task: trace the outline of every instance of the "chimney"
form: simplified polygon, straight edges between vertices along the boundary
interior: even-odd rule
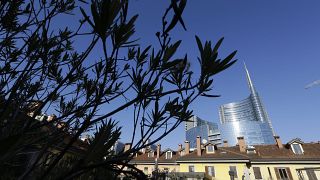
[[[178,147],[178,152],[181,156],[182,144],[179,144]]]
[[[131,149],[131,143],[126,143],[124,147],[124,152],[125,152]]]
[[[242,152],[246,152],[246,147],[244,137],[243,136],[241,137],[237,137],[239,148],[241,153]]]
[[[161,145],[159,144],[157,144],[157,159],[159,159],[161,150]]]
[[[223,142],[223,147],[228,147],[229,145],[228,146],[228,142],[229,141],[225,140]]]
[[[185,155],[189,154],[190,150],[190,146],[189,141],[185,141]]]
[[[197,136],[196,143],[197,152],[197,156],[201,156],[201,137],[199,136]]]
[[[276,143],[276,144],[280,150],[281,149],[283,148],[283,145],[279,136],[274,136]]]

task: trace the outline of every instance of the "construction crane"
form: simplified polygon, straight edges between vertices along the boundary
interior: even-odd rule
[[[320,80],[315,80],[317,81],[314,81],[311,83],[305,86],[305,89],[308,89],[314,86],[319,85],[320,85]]]

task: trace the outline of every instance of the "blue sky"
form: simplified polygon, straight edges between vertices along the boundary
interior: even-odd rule
[[[202,98],[193,104],[192,108],[195,114],[202,118],[210,121],[219,122],[218,107],[223,104],[244,99],[249,95],[245,74],[242,61],[246,62],[256,88],[260,95],[269,115],[276,133],[286,142],[293,138],[298,137],[307,142],[320,140],[319,136],[320,124],[320,86],[305,90],[305,86],[315,80],[320,79],[320,1],[308,1],[288,0],[278,1],[272,0],[268,1],[246,0],[239,1],[233,0],[204,0],[200,1],[188,1],[183,17],[187,27],[186,33],[179,25],[173,32],[174,38],[184,40],[180,49],[181,54],[187,52],[190,58],[195,60],[191,68],[197,69],[196,59],[198,53],[194,37],[197,34],[203,40],[217,41],[220,37],[226,37],[220,53],[224,55],[234,50],[238,50],[237,56],[238,62],[233,66],[214,78],[214,89],[211,93],[220,94],[220,98],[211,99]],[[160,28],[161,16],[169,1],[141,0],[132,0],[130,12],[140,14],[137,24],[137,37],[141,38],[141,45],[156,44],[155,32]],[[182,124],[178,129],[160,142],[163,147],[177,148],[179,143],[183,143],[185,135]],[[131,136],[126,130],[130,128],[125,124],[129,123],[122,119],[130,119],[129,114],[125,112],[118,117],[124,130],[121,141],[126,142]]]

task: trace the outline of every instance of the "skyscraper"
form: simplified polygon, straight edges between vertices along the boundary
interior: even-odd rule
[[[190,121],[185,123],[186,139],[188,141],[189,141],[191,149],[196,147],[196,137],[199,136],[201,137],[204,142],[210,142],[218,145],[221,144],[221,137],[220,132],[218,128],[218,124],[211,122],[206,121],[196,116],[193,116],[190,120]]]
[[[221,127],[221,133],[223,140],[227,140],[230,145],[235,145],[237,142],[237,137],[244,136],[245,140],[249,145],[262,144],[271,144],[275,143],[274,138],[274,132],[270,120],[258,94],[253,84],[249,73],[247,68],[245,64],[244,64],[247,80],[250,92],[249,97],[239,102],[235,102],[226,104],[220,106],[219,111]]]

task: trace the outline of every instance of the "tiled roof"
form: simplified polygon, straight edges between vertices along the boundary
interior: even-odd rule
[[[158,159],[158,163],[170,163],[190,161],[199,161],[203,162],[214,161],[234,161],[253,162],[278,161],[320,161],[320,143],[305,143],[301,145],[305,153],[301,154],[295,154],[291,149],[290,145],[286,144],[283,145],[283,148],[280,148],[276,145],[256,145],[252,147],[251,148],[252,151],[254,147],[256,153],[252,153],[240,152],[239,146],[227,147],[219,147],[215,149],[214,153],[207,153],[205,149],[200,150],[202,151],[201,156],[197,156],[197,149],[187,155],[181,156],[174,150],[171,159],[165,159],[165,150],[160,154],[160,158]],[[154,157],[148,157],[147,153],[139,155],[130,162],[135,163],[154,163],[157,156],[155,151]]]
[[[202,155],[200,156],[197,155],[197,150],[194,151],[186,155],[182,156],[177,159],[177,161],[204,160],[204,161],[221,160],[246,160],[249,158],[246,155],[239,152],[237,152],[238,147],[230,147],[226,148],[218,147],[218,149],[213,152],[215,153],[207,153],[205,149],[202,149]]]
[[[295,143],[304,144],[304,143],[300,138],[297,138],[293,139],[286,144],[290,144]]]
[[[295,154],[290,148],[290,146],[285,146],[281,149],[277,148],[279,147],[275,145],[256,145],[255,147],[257,152],[257,156],[252,157],[253,160],[261,161],[268,160],[272,161],[273,160],[295,161],[297,160],[300,161],[302,160],[309,161],[309,160],[320,161],[320,144],[318,143],[304,143],[306,144],[302,144],[302,149],[303,147],[304,153],[302,154]]]
[[[154,163],[158,153],[154,152],[154,157],[148,157],[148,153],[146,153],[139,155],[131,160],[131,163]],[[164,151],[160,153],[160,156],[158,160],[158,163],[175,163],[176,159],[181,156],[175,151],[172,151],[172,158],[170,159],[166,159],[166,156]]]
[[[239,160],[262,161],[316,161],[320,161],[320,143],[306,143],[302,145],[304,153],[299,155],[293,153],[289,146],[284,146],[283,148],[279,149],[277,145],[254,145],[256,153],[249,154],[240,152],[239,148],[238,146],[228,147],[220,147],[213,153],[208,153],[202,148],[202,155],[197,157],[197,152],[195,151],[187,155],[181,157],[176,160],[179,161],[184,161],[201,160],[205,161],[220,160]]]

